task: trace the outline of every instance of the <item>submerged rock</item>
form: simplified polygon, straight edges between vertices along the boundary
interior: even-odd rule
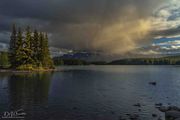
[[[75,110],[79,109],[76,107],[71,108],[74,110]]]
[[[162,106],[164,104],[160,103],[156,103],[155,106]]]
[[[138,120],[139,116],[140,115],[135,114],[131,114],[129,117],[130,120]]]
[[[158,120],[162,120],[161,116],[160,118],[159,116]]]
[[[156,108],[157,108],[162,112],[170,111],[171,110],[180,111],[180,108],[179,108],[175,106],[156,106]]]
[[[139,103],[132,105],[136,107],[141,107],[141,104]]]
[[[180,108],[179,108],[175,106],[169,106],[169,109],[172,110],[180,111]]]
[[[119,120],[127,120],[121,116],[119,116]]]
[[[157,117],[157,114],[152,114],[152,118],[153,116],[154,118]]]
[[[156,86],[158,84],[155,82],[149,82],[150,85],[152,85]]]
[[[113,111],[111,111],[111,114],[115,114],[115,112]]]
[[[180,116],[180,112],[175,110],[172,110],[165,112],[165,115],[167,119],[177,119],[178,118],[179,120]]]
[[[180,108],[179,108],[175,106],[167,106],[169,107],[164,106],[160,106],[158,107],[157,107],[160,111],[165,113],[165,116],[167,120],[180,120]]]
[[[161,106],[162,107],[156,107],[160,110],[158,111],[165,112],[171,109],[168,108],[170,107]]]

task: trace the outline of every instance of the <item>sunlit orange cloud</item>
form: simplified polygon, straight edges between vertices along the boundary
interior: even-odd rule
[[[104,27],[102,29],[94,40],[93,43],[93,47],[96,49],[100,49],[106,52],[108,52],[114,54],[125,54],[125,53],[133,50],[139,46],[141,44],[147,43],[147,42],[149,39],[149,34],[151,31],[151,27],[152,23],[150,19],[146,18],[147,19],[140,18],[139,19],[137,15],[134,15],[137,13],[131,12],[128,14],[127,14],[125,19],[121,19],[120,17],[120,20],[114,23]]]

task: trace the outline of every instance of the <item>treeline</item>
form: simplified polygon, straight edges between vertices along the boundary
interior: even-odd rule
[[[129,59],[125,59],[113,61],[107,64],[112,65],[180,65],[180,57],[174,57],[172,56],[170,57],[154,58],[139,58]]]
[[[104,61],[87,61],[79,59],[71,59],[58,57],[54,57],[53,59],[54,63],[56,66],[65,65],[105,65],[108,64]]]
[[[101,61],[91,61],[91,62],[83,60],[77,59],[66,59],[59,57],[57,57],[53,58],[54,63],[56,66],[63,65],[180,65],[180,57],[176,56],[170,56],[170,57],[154,58],[133,58],[117,60],[111,62]]]
[[[85,60],[75,59],[66,59],[68,58],[64,59],[66,58],[54,57],[56,58],[53,58],[54,63],[56,66],[65,65],[88,65],[88,62],[84,61]]]
[[[29,26],[24,31],[19,27],[17,31],[16,25],[13,25],[10,41],[9,50],[9,61],[11,65],[12,68],[19,69],[30,69],[43,68],[47,69],[52,68],[54,68],[54,65],[52,60],[50,56],[50,53],[48,43],[48,37],[47,33],[40,32],[36,30],[36,29],[32,32]]]

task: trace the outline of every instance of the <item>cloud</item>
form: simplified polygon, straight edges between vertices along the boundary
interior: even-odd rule
[[[3,43],[0,43],[0,51],[8,51],[8,45]]]
[[[171,11],[165,9],[157,13],[157,17],[152,20],[151,16],[153,11],[161,5],[167,2],[168,0],[105,0],[51,0],[12,0],[14,1],[6,0],[1,0],[0,5],[0,18],[4,21],[0,23],[4,27],[0,28],[1,34],[4,34],[4,31],[9,32],[11,24],[14,22],[21,26],[30,25],[35,26],[39,29],[47,32],[51,35],[50,38],[50,42],[51,46],[62,48],[66,48],[82,50],[97,50],[112,53],[119,54],[123,54],[138,47],[148,43],[151,38],[150,34],[152,30],[156,30],[158,34],[152,36],[154,37],[163,35],[165,29],[159,29],[154,26],[160,26],[159,28],[176,29],[178,24],[173,23],[176,27],[166,27],[170,25],[166,20],[163,24],[161,28],[160,22],[165,19],[170,17]],[[6,39],[2,38],[3,42]]]
[[[161,55],[163,53],[153,50],[148,50],[146,51],[139,51],[138,55],[143,55],[147,56],[154,55]]]
[[[154,12],[154,17],[152,18],[153,24],[153,30],[154,30],[153,34],[156,38],[160,38],[167,37],[167,38],[179,36],[180,34],[180,2],[177,0],[173,0],[168,2],[167,3],[158,9]]]
[[[154,56],[159,55],[157,56],[168,55],[173,55],[180,54],[180,41],[178,37],[178,39],[172,38],[174,39],[168,39],[166,38],[163,42],[162,39],[156,40],[156,42],[149,45],[145,47],[137,49],[136,54],[139,55],[145,55]]]
[[[108,52],[116,54],[120,53],[122,54],[127,52],[133,50],[139,46],[137,45],[147,42],[147,35],[148,35],[151,28],[151,24],[148,20],[138,19],[136,20],[131,21],[124,23],[126,24],[121,24],[124,22],[122,21],[118,22],[112,25],[105,27],[97,36],[93,45],[93,47],[101,49],[105,51],[110,51]]]
[[[152,46],[157,47],[159,47],[159,50],[163,50],[168,51],[166,50],[171,51],[176,50],[180,50],[180,40],[174,40],[172,41],[168,41],[156,43],[152,44]]]
[[[8,40],[9,42],[9,38],[10,34],[9,32],[1,32],[0,35],[0,42],[3,43],[7,43]]]
[[[180,40],[173,40],[175,41],[170,41],[162,42],[154,44],[153,43],[154,46],[159,45],[159,46],[164,45],[168,46],[171,45],[179,45],[180,47]]]

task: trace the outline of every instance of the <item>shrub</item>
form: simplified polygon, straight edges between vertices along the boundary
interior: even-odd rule
[[[32,64],[28,64],[26,65],[21,65],[16,68],[18,70],[25,70],[30,71],[35,70],[34,66]]]

